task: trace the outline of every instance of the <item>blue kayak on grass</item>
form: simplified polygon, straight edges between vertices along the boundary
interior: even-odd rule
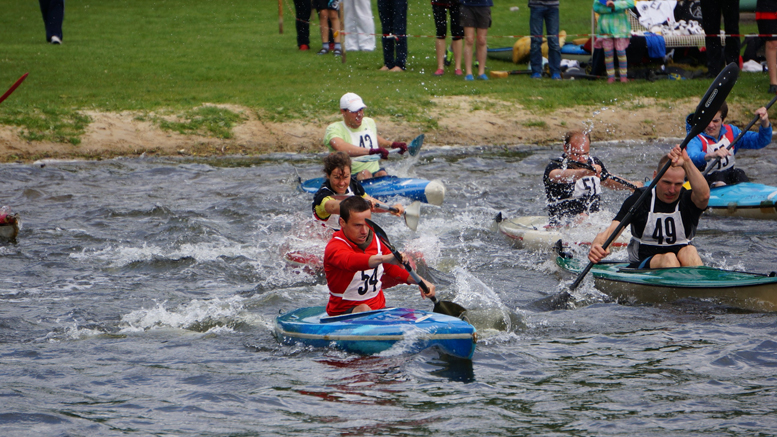
[[[409,178],[401,178],[394,176],[385,176],[383,177],[373,178],[360,181],[367,194],[380,200],[384,200],[395,196],[399,196],[435,205],[442,205],[445,196],[446,190],[444,186],[441,182],[435,180],[431,181],[425,179]],[[302,182],[300,188],[304,191],[310,193],[316,193],[323,183],[325,178],[316,178]]]
[[[275,325],[275,336],[281,343],[289,345],[299,343],[315,347],[333,347],[354,353],[368,355],[382,352],[401,342],[404,349],[409,353],[416,353],[429,348],[436,348],[446,354],[461,358],[471,359],[476,345],[476,329],[470,324],[458,318],[427,311],[402,308],[389,308],[373,311],[329,317],[323,306],[297,309],[277,317]]]
[[[711,188],[708,212],[714,215],[773,220],[777,219],[777,207],[775,203],[777,199],[777,187],[747,182],[737,184]]]

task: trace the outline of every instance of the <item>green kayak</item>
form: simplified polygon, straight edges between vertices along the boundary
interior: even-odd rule
[[[593,276],[596,288],[621,302],[630,303],[657,303],[670,302],[685,298],[703,299],[740,309],[763,312],[777,311],[777,277],[773,271],[768,275],[726,270],[709,267],[688,267],[661,269],[639,269],[629,268],[627,263],[612,263],[604,262],[593,266],[590,272]],[[555,261],[562,269],[577,274],[583,269],[578,259],[560,256]]]

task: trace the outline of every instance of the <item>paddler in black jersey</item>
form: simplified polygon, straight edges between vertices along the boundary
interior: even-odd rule
[[[696,231],[701,214],[707,206],[710,194],[710,189],[704,177],[688,156],[687,152],[678,145],[667,155],[662,158],[653,177],[671,160],[671,165],[658,182],[650,194],[635,210],[631,223],[632,239],[628,247],[630,267],[637,268],[665,268],[703,265],[695,247],[691,243]],[[624,203],[607,230],[597,235],[592,244],[588,257],[591,262],[597,263],[609,254],[609,250],[604,250],[602,246],[635,204],[646,188],[642,188],[635,191]],[[682,187],[686,179],[690,182],[691,190]]]
[[[602,186],[617,190],[632,189],[643,186],[642,182],[632,182],[609,174],[600,159],[589,155],[590,147],[590,138],[588,133],[578,130],[566,132],[564,147],[564,153],[559,159],[551,160],[545,170],[543,179],[547,198],[550,224],[556,226],[571,224],[581,215],[599,211],[600,207]]]

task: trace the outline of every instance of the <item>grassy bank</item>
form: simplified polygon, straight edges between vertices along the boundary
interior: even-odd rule
[[[348,90],[363,95],[373,116],[392,116],[434,130],[436,121],[427,115],[434,96],[484,96],[522,105],[541,115],[563,107],[625,101],[644,96],[670,103],[677,99],[701,97],[710,83],[706,80],[645,82],[610,85],[600,81],[535,81],[524,75],[489,81],[466,82],[452,74],[435,78],[434,29],[429,0],[409,0],[408,33],[422,37],[409,39],[408,71],[401,73],[377,72],[382,63],[380,44],[374,53],[351,52],[344,65],[338,58],[314,54],[321,44],[315,16],[311,28],[312,51],[297,51],[292,0],[284,0],[284,34],[278,34],[278,5],[275,0],[245,1],[121,0],[69,0],[66,5],[63,46],[48,45],[37,2],[6,2],[0,15],[0,93],[28,70],[29,78],[0,108],[0,123],[18,126],[27,140],[49,140],[78,144],[78,137],[89,120],[79,110],[137,111],[166,128],[182,132],[192,128],[164,121],[164,114],[190,120],[193,109],[204,103],[235,104],[251,108],[260,119],[271,121],[318,120],[336,113],[339,97]],[[489,43],[491,47],[512,46],[516,36],[528,33],[529,11],[525,1],[495,0]],[[590,34],[590,1],[562,1],[560,26],[571,35]],[[760,103],[768,100],[766,74],[743,74],[729,100]],[[210,126],[232,125],[240,119],[225,112],[210,114]],[[492,70],[510,70],[523,67],[490,59],[486,64]],[[199,129],[201,134],[228,137],[224,130]],[[742,32],[755,32],[755,24],[744,24]],[[519,6],[518,12],[510,12],[510,6]]]

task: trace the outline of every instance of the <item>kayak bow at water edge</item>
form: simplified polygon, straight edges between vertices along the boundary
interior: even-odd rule
[[[360,182],[367,194],[378,199],[384,200],[397,196],[405,197],[414,200],[439,206],[443,203],[446,192],[445,186],[439,181],[414,178],[401,178],[394,176],[385,176],[381,177],[362,180]],[[315,194],[324,182],[324,178],[315,178],[301,182],[300,189],[308,193]]]
[[[768,275],[719,269],[705,266],[658,269],[640,269],[628,268],[628,263],[611,263],[603,262],[592,267],[591,271],[597,289],[623,303],[667,303],[690,298],[708,301],[739,309],[760,312],[768,312],[777,311],[777,275],[773,272]],[[582,269],[577,259],[562,256],[556,258],[557,265],[571,273],[578,274]]]
[[[407,353],[416,353],[429,348],[436,348],[444,353],[455,357],[471,359],[475,349],[477,337],[476,330],[472,325],[458,318],[427,311],[401,308],[389,308],[372,311],[328,317],[324,306],[300,308],[277,317],[275,325],[275,336],[281,343],[289,345],[298,343],[315,347],[334,347],[349,352],[367,355],[380,353],[402,342]]]
[[[531,250],[550,250],[555,248],[556,243],[560,240],[565,243],[577,245],[590,245],[602,227],[597,227],[588,222],[573,226],[550,226],[547,216],[525,216],[508,219],[501,219],[501,212],[496,219],[499,231],[511,240],[515,248]],[[631,236],[631,232],[627,229],[622,234],[611,246],[614,249],[627,247]]]
[[[757,219],[777,220],[777,187],[747,182],[737,184],[711,188],[707,213],[718,216],[726,216]]]

